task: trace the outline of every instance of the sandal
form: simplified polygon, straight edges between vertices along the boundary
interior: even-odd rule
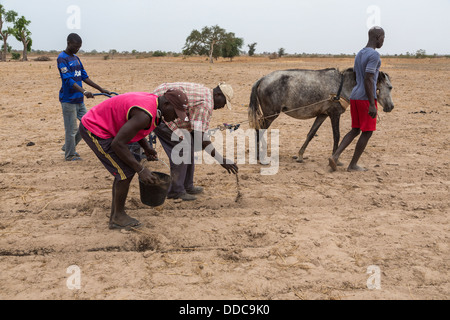
[[[122,226],[112,222],[110,222],[109,227],[110,230],[121,230],[123,229],[128,231],[132,229],[133,228],[137,228],[141,227],[141,223],[137,220],[136,219],[132,219],[128,224]]]
[[[68,161],[81,161],[82,159],[81,157],[77,156],[73,156],[65,160]]]

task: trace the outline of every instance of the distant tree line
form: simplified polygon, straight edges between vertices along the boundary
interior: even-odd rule
[[[0,3],[0,41],[3,42],[1,50],[1,61],[6,61],[8,51],[11,52],[12,48],[8,44],[8,38],[12,36],[22,43],[23,47],[22,56],[22,61],[27,61],[27,53],[31,51],[32,41],[31,37],[31,33],[27,26],[32,22],[28,20],[23,16],[19,17],[18,13],[12,10],[7,11],[5,7]],[[15,56],[13,53],[13,58],[17,59],[17,53]]]
[[[98,51],[94,49],[89,51],[80,50],[78,54],[83,55],[103,55],[105,60],[113,59],[116,57],[128,57],[133,56],[138,59],[142,59],[154,57],[178,57],[184,55],[179,52],[155,50],[157,51],[140,51],[136,50],[128,51],[118,51],[114,49],[107,51]],[[277,52],[264,52],[257,54],[249,48],[249,52],[240,51],[240,55],[246,55],[255,57],[267,57],[270,59],[277,59],[282,57],[299,58],[354,58],[355,53],[351,54],[331,54],[309,53],[296,53],[292,54],[286,53],[284,48],[280,48]],[[450,58],[450,55],[441,55],[435,54],[429,55],[422,49],[417,51],[414,53],[407,52],[403,54],[384,54],[383,57],[394,58],[410,58],[408,59],[436,58],[443,57]],[[31,52],[35,55],[56,55],[61,51],[55,50],[38,50],[32,49]]]
[[[186,56],[194,55],[207,56],[211,64],[220,57],[229,58],[231,62],[234,57],[244,54],[248,54],[248,56],[255,56],[257,43],[255,42],[247,45],[248,52],[242,51],[244,40],[238,37],[232,32],[228,32],[217,25],[209,27],[207,25],[200,30],[193,30],[186,39],[184,47],[182,49],[182,53],[161,51],[162,50],[150,51],[138,51],[136,50],[119,52],[115,49],[99,52],[95,50],[88,51],[80,50],[80,54],[94,55],[103,54],[105,60],[112,59],[117,56],[133,55],[137,58],[160,57],[177,57],[182,54]],[[58,51],[54,50],[47,51],[31,49],[32,45],[31,33],[28,27],[31,22],[13,10],[6,10],[4,6],[0,3],[0,40],[2,43],[0,53],[0,61],[7,61],[7,53],[11,53],[13,59],[20,60],[20,53],[14,52],[8,42],[9,37],[12,36],[23,44],[22,56],[22,60],[27,61],[27,54],[31,51],[40,54],[48,53],[57,55]],[[284,56],[295,57],[354,57],[356,54],[312,54],[306,53],[296,54],[288,54],[284,48],[279,48],[277,52],[264,52],[257,56],[265,56],[271,59],[277,59]],[[383,55],[389,57],[412,58],[427,58],[440,57],[438,54],[428,55],[424,49],[420,49],[413,53],[389,55]],[[448,54],[443,57],[450,57]]]

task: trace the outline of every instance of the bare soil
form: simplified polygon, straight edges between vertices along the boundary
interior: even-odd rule
[[[60,81],[54,56],[51,61],[12,62],[0,64],[0,217],[0,299],[301,299],[448,299],[450,295],[449,273],[450,103],[450,59],[382,59],[382,69],[392,77],[395,110],[389,114],[381,113],[381,121],[360,162],[369,172],[347,173],[344,166],[331,174],[327,164],[332,148],[331,124],[326,121],[306,151],[307,160],[301,164],[292,159],[302,144],[314,120],[299,121],[282,114],[270,128],[280,129],[280,166],[277,175],[262,176],[258,164],[240,164],[239,181],[218,165],[201,164],[196,167],[196,183],[206,189],[196,202],[167,201],[159,208],[150,208],[140,202],[138,179],[133,180],[127,203],[128,213],[145,224],[139,231],[124,232],[108,230],[107,225],[110,207],[112,178],[83,141],[77,148],[84,161],[65,163],[61,148],[65,137],[58,95]],[[105,88],[121,93],[132,91],[150,91],[161,83],[179,81],[198,82],[212,88],[222,81],[232,84],[235,92],[234,109],[214,111],[211,125],[212,129],[224,123],[241,123],[245,131],[251,87],[256,80],[274,70],[295,68],[316,69],[335,67],[342,69],[353,66],[353,59],[310,58],[300,59],[237,58],[234,62],[218,61],[212,65],[202,58],[103,59],[99,57],[81,56],[89,76]],[[71,274],[66,271],[73,264],[81,269],[81,289],[70,290],[66,284]],[[376,266],[381,272],[379,289],[368,289],[369,266]],[[350,129],[350,114],[346,111],[341,120],[341,136]],[[167,168],[159,161],[147,164],[155,171],[167,172]],[[354,143],[340,159],[347,165],[353,153]],[[88,109],[104,99],[86,100]],[[157,150],[162,160],[169,161],[159,144]]]

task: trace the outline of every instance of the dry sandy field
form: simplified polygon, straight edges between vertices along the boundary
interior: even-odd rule
[[[391,76],[395,109],[389,114],[382,113],[378,127],[360,161],[369,171],[349,174],[343,166],[333,173],[329,171],[328,162],[332,147],[331,121],[326,121],[306,151],[305,163],[298,163],[291,157],[297,154],[314,120],[297,120],[282,114],[270,127],[280,132],[279,169],[276,175],[261,175],[261,164],[239,164],[239,183],[218,164],[201,164],[196,167],[195,183],[206,189],[194,202],[166,201],[161,207],[151,208],[141,203],[137,178],[132,183],[127,203],[128,213],[142,222],[143,227],[137,231],[108,230],[107,224],[110,207],[112,178],[83,141],[77,147],[83,161],[65,162],[61,149],[64,139],[63,119],[58,94],[60,83],[55,56],[48,62],[33,61],[31,56],[29,62],[0,63],[0,299],[97,299],[226,300],[295,300],[362,299],[379,300],[448,299],[450,295],[449,231],[450,187],[450,59],[383,59],[381,68]],[[353,66],[353,59],[311,58],[237,58],[232,62],[220,60],[211,65],[204,58],[119,58],[104,60],[102,56],[80,56],[93,81],[115,92],[152,91],[159,83],[182,81],[201,83],[211,88],[224,81],[232,85],[235,92],[232,110],[218,110],[213,113],[211,128],[227,123],[242,123],[243,130],[248,129],[247,110],[252,85],[256,80],[274,70],[298,68],[304,69],[345,68]],[[341,138],[351,127],[349,111],[341,117]],[[167,168],[159,161],[146,164],[153,170],[167,172]],[[340,159],[348,165],[354,149],[354,142]],[[97,97],[86,101],[88,109],[105,99]],[[161,159],[168,160],[159,142],[157,148]],[[238,190],[242,197],[235,202]]]

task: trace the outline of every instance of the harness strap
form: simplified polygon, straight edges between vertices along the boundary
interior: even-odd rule
[[[344,76],[342,72],[341,74],[341,78],[340,85],[338,91],[336,95],[336,96],[332,99],[337,101],[341,98],[340,96],[342,91],[344,79]]]

